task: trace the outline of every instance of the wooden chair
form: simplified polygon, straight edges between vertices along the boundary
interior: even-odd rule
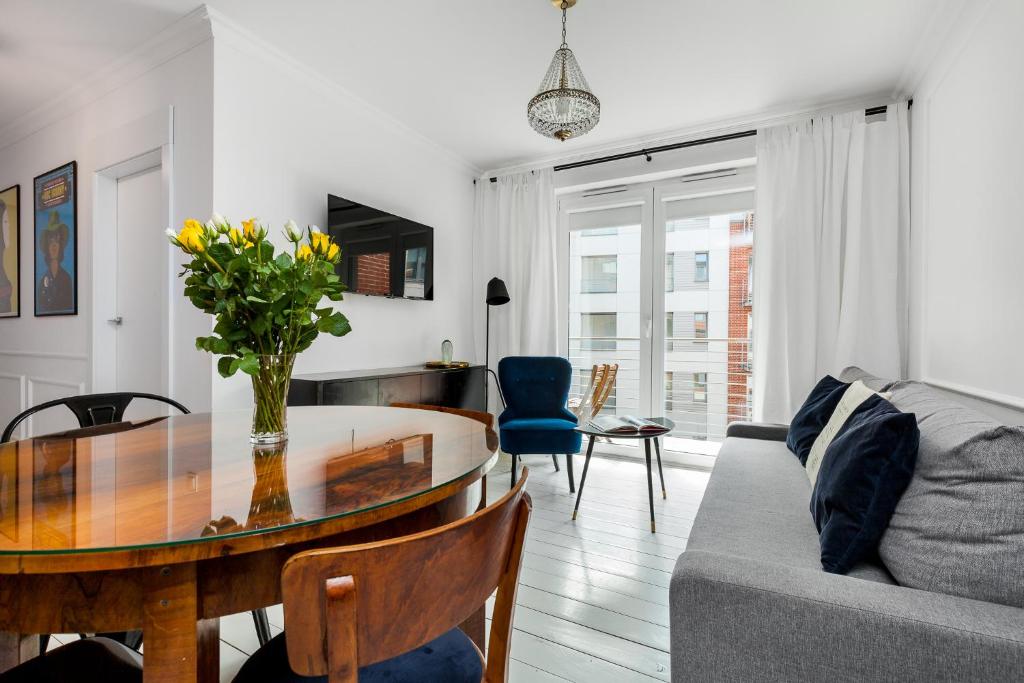
[[[595,416],[601,411],[614,388],[619,364],[597,364],[592,367],[590,380],[586,388],[578,398],[574,398],[569,401],[569,407],[580,420],[587,419]]]
[[[308,680],[300,676],[326,676],[328,683],[387,680],[394,683],[429,682],[460,683],[464,681],[495,683],[506,681],[512,623],[523,544],[532,506],[524,487],[529,474],[525,468],[518,484],[496,503],[464,519],[433,530],[381,542],[300,553],[287,561],[281,576],[286,631],[256,652],[243,666],[234,683],[277,683]],[[482,606],[497,587],[486,660],[471,640],[457,627]]]
[[[498,435],[493,429],[494,416],[488,412],[425,404],[398,402],[393,402],[389,405],[393,407],[425,410],[453,414],[472,419],[485,425],[486,429],[485,436],[486,442],[489,449],[494,450],[498,448]]]

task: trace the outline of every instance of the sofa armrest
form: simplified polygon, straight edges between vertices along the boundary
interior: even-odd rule
[[[670,591],[672,681],[823,681],[1002,681],[1018,679],[1024,669],[1024,609],[984,602],[761,561],[696,550],[684,552],[676,564]]]
[[[731,437],[778,441],[785,441],[787,437],[789,426],[785,424],[773,423],[765,423],[741,421],[728,423],[726,434],[727,437]]]

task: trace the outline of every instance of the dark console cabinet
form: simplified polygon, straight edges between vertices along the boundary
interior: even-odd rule
[[[486,373],[482,364],[459,369],[426,369],[420,366],[359,371],[297,375],[292,378],[288,401],[289,406],[320,405],[357,405],[386,406],[395,402],[418,403],[483,411],[485,407],[484,397]]]

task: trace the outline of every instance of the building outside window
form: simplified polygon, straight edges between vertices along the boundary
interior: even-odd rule
[[[670,252],[666,254],[666,263],[665,272],[666,278],[665,291],[670,292],[675,291],[675,261],[676,253]]]
[[[694,403],[707,404],[707,373],[703,372],[698,373],[693,373],[693,399]]]
[[[674,401],[674,386],[673,377],[674,373],[670,371],[665,373],[665,412],[673,412],[675,408]]]
[[[581,349],[586,350],[615,350],[617,333],[617,314],[613,312],[603,312],[599,313],[581,313]]]
[[[694,336],[698,339],[708,339],[708,312],[694,312]]]
[[[594,256],[582,256],[581,293],[613,293],[617,291],[617,257],[613,255],[598,255]]]
[[[695,252],[695,260],[694,281],[700,283],[708,282],[709,278],[708,256],[708,252]]]

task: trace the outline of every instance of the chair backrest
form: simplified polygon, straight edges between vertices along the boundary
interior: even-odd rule
[[[303,552],[288,560],[281,575],[288,656],[292,669],[304,676],[328,675],[330,683],[356,683],[358,668],[405,653],[432,640],[465,621],[498,589],[493,611],[485,673],[485,681],[505,681],[512,621],[523,544],[531,510],[531,501],[524,489],[528,474],[526,469],[515,487],[494,504],[473,515],[440,528],[382,542]]]
[[[494,450],[498,449],[498,435],[493,429],[494,416],[487,412],[425,404],[398,402],[391,402],[390,407],[415,409],[447,413],[457,415],[471,419],[481,423],[485,426],[485,439],[489,449]]]
[[[191,411],[172,399],[154,394],[134,392],[117,392],[115,393],[90,394],[61,398],[43,403],[30,408],[17,415],[7,426],[0,438],[0,443],[9,441],[18,425],[26,419],[39,412],[57,406],[64,406],[73,412],[82,428],[121,422],[128,405],[136,398],[151,400],[169,404],[186,415]]]
[[[498,368],[499,382],[509,410],[518,417],[549,417],[558,415],[566,407],[572,376],[572,367],[567,359],[556,356],[509,356],[501,359]]]
[[[603,408],[615,386],[615,382],[619,365],[615,364],[611,365],[605,364],[601,376],[600,382],[595,386],[594,391],[591,408],[591,413],[588,417],[596,416]]]

